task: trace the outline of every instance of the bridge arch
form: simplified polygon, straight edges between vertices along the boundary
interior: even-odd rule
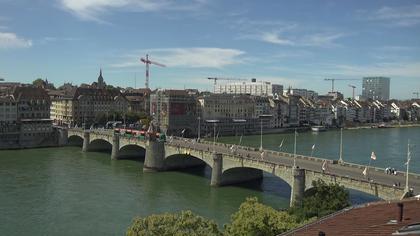
[[[112,145],[108,140],[97,138],[98,139],[91,140],[89,144],[89,151],[111,151],[112,149]]]
[[[145,152],[146,152],[145,148],[139,145],[135,144],[127,144],[125,145],[120,147],[118,157],[121,158],[130,158],[139,157],[144,158],[145,156]]]
[[[212,168],[212,162],[208,160],[205,158],[200,158],[192,155],[180,153],[176,154],[173,154],[165,157],[164,161],[164,165],[166,169],[180,169],[199,166],[204,166],[206,165]]]
[[[258,168],[252,167],[233,167],[228,169],[224,169],[222,173],[222,185],[226,185],[239,183],[267,178],[273,178],[277,179],[280,183],[281,186],[287,186],[287,190],[290,190],[292,187],[292,183],[288,181],[287,177],[286,179],[285,179],[280,176],[273,174],[273,172]]]
[[[79,147],[83,146],[83,137],[82,137],[79,135],[72,135],[68,137],[68,145],[71,146],[81,146]]]

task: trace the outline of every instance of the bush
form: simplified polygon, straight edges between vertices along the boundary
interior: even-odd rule
[[[224,235],[252,235],[259,236],[257,235],[265,236],[276,235],[299,226],[296,218],[283,211],[278,211],[268,206],[262,204],[258,202],[257,198],[247,198],[245,202],[240,205],[239,211],[233,214],[231,218],[231,223],[225,226]]]
[[[299,206],[290,208],[289,212],[297,217],[298,219],[305,220],[309,219],[313,217],[321,217],[332,213],[342,209],[346,207],[350,206],[349,193],[344,187],[337,184],[326,184],[323,180],[313,181],[313,188],[312,188],[305,192],[302,202],[302,206]]]
[[[222,235],[217,226],[215,222],[196,215],[190,211],[183,211],[180,213],[166,213],[158,215],[153,215],[143,218],[138,218],[134,219],[133,224],[129,228],[126,234],[128,236],[145,236],[143,235],[152,236],[199,236],[206,235],[213,236]]]

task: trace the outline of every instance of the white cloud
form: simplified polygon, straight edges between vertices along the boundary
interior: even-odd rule
[[[265,42],[274,43],[272,44],[287,45],[294,45],[295,43],[290,40],[281,38],[277,33],[270,32],[266,32],[261,35],[261,40]]]
[[[0,32],[0,49],[19,48],[27,48],[32,46],[32,41],[30,40],[18,37],[15,33],[4,32]]]
[[[293,39],[281,37],[276,33],[270,32],[266,32],[261,34],[257,37],[253,37],[261,41],[270,43],[275,44],[287,46],[313,47],[334,47],[340,45],[335,41],[345,36],[345,34],[341,33],[320,33],[303,35],[299,37],[297,36],[293,36]],[[247,38],[252,38],[251,36]]]
[[[346,65],[342,64],[330,65],[325,68],[324,71],[329,71],[329,73],[338,75],[349,76],[356,76],[360,77],[369,76],[375,76],[379,75],[393,77],[401,77],[420,78],[420,62],[412,62],[410,63],[379,63],[371,65],[364,66],[354,65]]]
[[[320,33],[318,34],[309,35],[305,37],[304,37],[302,41],[302,45],[307,46],[330,47],[339,45],[334,41],[345,36],[343,33]]]
[[[193,10],[198,8],[207,2],[204,0],[184,0],[176,2],[169,0],[59,0],[63,8],[68,11],[74,14],[80,18],[84,20],[91,20],[99,22],[104,22],[99,16],[112,10],[119,10],[132,11],[151,12],[165,10]]]
[[[413,6],[409,6],[391,7],[385,6],[371,13],[368,12],[370,20],[379,21],[386,21],[389,25],[394,26],[406,27],[415,26],[420,24],[420,5],[415,5]]]
[[[153,54],[152,59],[150,60],[155,60],[169,67],[203,68],[217,68],[219,69],[231,65],[244,63],[244,58],[240,57],[246,52],[236,49],[216,48],[165,48],[161,49],[156,49],[142,50],[138,52],[138,55],[129,55],[125,56],[125,60],[122,62],[110,65],[113,67],[122,68],[127,67],[140,66],[139,57],[145,54],[145,52]]]

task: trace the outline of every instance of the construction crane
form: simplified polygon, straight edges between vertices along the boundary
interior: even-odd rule
[[[419,92],[413,92],[414,96],[415,94],[418,100],[419,98]]]
[[[152,64],[162,67],[166,67],[166,66],[160,63],[149,60],[149,58],[148,54],[146,54],[146,58],[141,58],[140,61],[144,63],[145,63],[146,69],[146,76],[145,87],[148,88],[149,88],[149,65]]]
[[[247,79],[234,78],[230,78],[214,77],[208,77],[209,80],[214,80],[214,92],[215,92],[217,81],[218,80],[227,80],[232,81],[230,80],[241,81],[246,81]]]
[[[361,80],[359,79],[340,79],[328,78],[323,79],[326,81],[331,81],[332,87],[331,92],[334,92],[334,84],[335,80],[341,80],[339,81],[348,80]]]
[[[355,97],[355,92],[356,86],[349,84],[348,86],[352,88],[352,98],[354,101]]]

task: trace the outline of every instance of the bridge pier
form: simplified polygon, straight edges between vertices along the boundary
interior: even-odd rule
[[[148,140],[146,144],[146,148],[145,159],[144,163],[143,172],[153,172],[165,170],[164,162],[165,154],[165,149],[164,142],[160,142],[155,140]]]
[[[111,159],[113,160],[117,160],[119,155],[119,134],[114,133],[113,136],[112,142],[112,146]]]
[[[58,146],[63,146],[68,145],[68,131],[67,129],[63,129],[59,128],[58,130],[57,128],[58,136]]]
[[[290,206],[301,206],[305,188],[305,169],[295,168],[293,170],[293,185],[291,191],[291,192]]]
[[[88,131],[84,131],[83,136],[83,143],[82,150],[83,152],[87,152],[89,151],[88,148],[90,141],[90,133]]]
[[[221,185],[223,166],[223,158],[221,153],[213,153],[213,164],[212,168],[211,181],[210,185],[213,186],[219,186]]]

